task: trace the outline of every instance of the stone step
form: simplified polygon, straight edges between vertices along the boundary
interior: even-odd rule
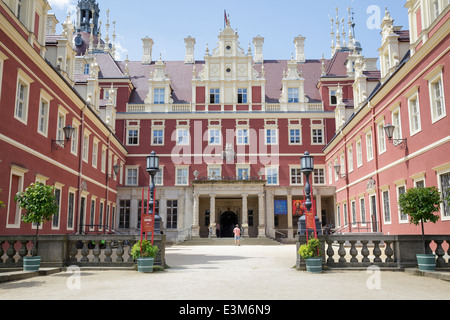
[[[203,246],[222,245],[226,245],[233,246],[235,243],[234,238],[192,238],[181,243],[177,245],[184,246]],[[242,245],[280,245],[280,243],[276,241],[269,238],[241,238],[240,243]]]

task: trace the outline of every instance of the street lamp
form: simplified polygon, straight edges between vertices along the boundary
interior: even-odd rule
[[[149,173],[150,177],[150,193],[149,206],[149,210],[148,214],[152,215],[154,214],[153,209],[154,201],[154,192],[155,186],[154,181],[154,177],[159,171],[159,158],[156,154],[155,151],[151,151],[153,152],[147,158],[147,167],[146,171]],[[154,220],[154,234],[160,234],[161,232],[160,225],[161,227],[161,218],[159,215],[155,213]]]
[[[51,150],[53,153],[54,145],[56,145],[55,148],[57,150],[64,148],[66,143],[71,141],[71,139],[75,130],[72,126],[68,125],[62,129],[64,134],[64,140],[51,140]]]
[[[337,176],[343,179],[344,178],[346,177],[346,173],[342,173],[342,176],[340,173],[341,166],[337,163],[334,165],[334,169]]]
[[[384,127],[385,132],[389,142],[393,142],[391,143],[396,147],[401,149],[405,149],[407,146],[407,139],[393,139],[395,128],[395,126],[391,124],[389,124]]]
[[[311,157],[308,151],[306,151],[304,156],[301,157],[301,172],[305,173],[306,178],[306,182],[305,187],[306,198],[305,205],[307,209],[307,211],[310,211],[312,206],[311,195],[311,187],[309,183],[309,177],[312,172],[313,172],[314,168],[314,159],[312,155]]]

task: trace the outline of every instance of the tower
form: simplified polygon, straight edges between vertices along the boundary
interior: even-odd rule
[[[83,31],[91,34],[91,19],[93,23],[93,33],[96,37],[98,34],[98,27],[100,10],[98,5],[95,0],[79,0],[77,7],[77,32]]]

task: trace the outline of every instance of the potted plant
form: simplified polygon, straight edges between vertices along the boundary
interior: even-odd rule
[[[322,251],[321,244],[319,240],[315,238],[309,240],[307,244],[304,244],[300,246],[298,253],[306,262],[306,268],[307,272],[312,273],[322,273]]]
[[[53,216],[58,213],[59,206],[56,198],[54,194],[54,187],[42,184],[43,183],[33,183],[23,192],[18,192],[14,199],[18,204],[20,208],[25,210],[21,218],[24,223],[36,223],[36,232],[34,244],[31,253],[32,257],[23,257],[23,271],[38,271],[40,266],[41,258],[38,254],[39,243],[39,239],[38,235],[41,224],[52,219]]]
[[[150,241],[145,239],[138,242],[132,247],[131,254],[132,256],[137,262],[138,271],[145,273],[149,272],[153,272],[154,259],[159,250],[156,245],[152,245]]]
[[[420,187],[408,189],[406,193],[400,195],[399,200],[399,205],[403,213],[410,216],[410,223],[417,225],[421,224],[422,233],[423,249],[424,249],[423,254],[416,254],[419,267],[419,270],[426,271],[434,271],[436,268],[436,256],[431,254],[426,254],[427,249],[426,246],[424,228],[424,223],[429,222],[436,223],[440,217],[434,214],[435,212],[439,212],[441,202],[442,202],[439,190],[435,186],[426,188]]]

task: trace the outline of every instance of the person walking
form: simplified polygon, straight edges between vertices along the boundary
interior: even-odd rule
[[[235,246],[240,246],[240,239],[241,231],[238,224],[236,224],[236,226],[233,231],[235,240]]]

